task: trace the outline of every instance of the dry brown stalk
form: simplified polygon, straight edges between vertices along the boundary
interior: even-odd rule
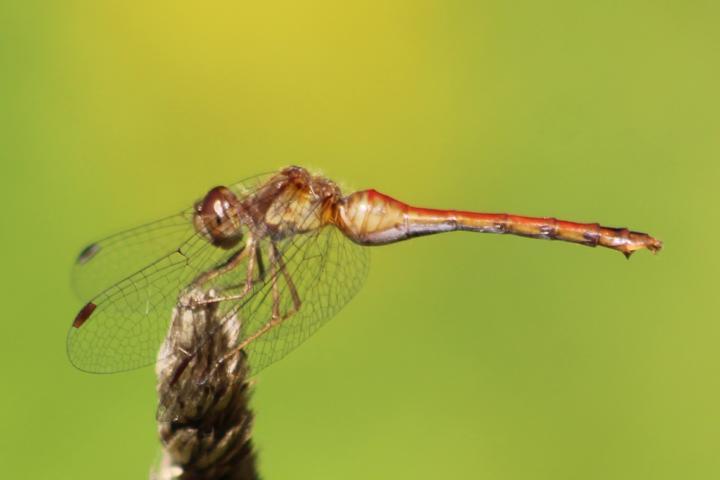
[[[205,294],[199,291],[192,291],[181,296],[172,315],[172,323],[159,353],[156,371],[158,379],[157,389],[159,396],[158,427],[163,449],[161,464],[150,478],[157,480],[255,480],[259,478],[251,437],[253,415],[248,406],[252,384],[246,377],[248,369],[244,355],[237,355],[217,368],[212,368],[237,342],[240,331],[240,319],[236,316],[225,320],[221,326],[214,303],[199,305],[195,300],[212,296],[212,292]]]

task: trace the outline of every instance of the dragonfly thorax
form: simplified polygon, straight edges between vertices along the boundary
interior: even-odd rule
[[[234,247],[241,240],[243,235],[242,230],[241,205],[234,193],[224,186],[219,186],[210,190],[203,199],[195,204],[195,212],[193,220],[196,231],[202,235],[212,244],[227,249]]]

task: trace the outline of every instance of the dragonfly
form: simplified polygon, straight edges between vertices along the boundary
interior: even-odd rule
[[[73,320],[67,338],[67,353],[72,364],[80,370],[98,373],[125,371],[156,363],[158,350],[168,331],[172,310],[181,292],[191,289],[215,292],[207,298],[224,318],[242,315],[242,330],[236,345],[227,355],[247,354],[252,375],[280,359],[312,335],[354,297],[363,284],[369,268],[369,246],[380,246],[421,236],[454,231],[507,234],[539,239],[551,239],[619,251],[628,257],[642,248],[657,253],[663,243],[646,233],[588,223],[578,223],[551,218],[414,207],[370,188],[345,195],[334,181],[295,165],[267,174],[252,177],[232,185],[215,187],[189,208],[168,217],[105,238],[82,249],[73,268],[73,284],[78,294],[87,301]]]

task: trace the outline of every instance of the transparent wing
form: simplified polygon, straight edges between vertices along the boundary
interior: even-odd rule
[[[86,246],[78,256],[72,270],[72,285],[79,299],[86,300],[112,285],[128,277],[157,260],[172,254],[182,244],[195,234],[192,223],[193,209],[188,209],[180,213],[157,221],[124,231]]]
[[[230,250],[215,247],[195,232],[192,222],[193,209],[188,209],[176,215],[117,234],[86,247],[79,256],[73,271],[73,282],[78,293],[85,299],[90,298],[68,333],[67,350],[71,362],[79,369],[90,372],[105,373],[127,370],[155,363],[158,348],[166,334],[171,313],[179,293],[199,275],[224,263],[242,247]],[[267,173],[244,180],[229,187],[241,198],[252,194],[267,179]]]
[[[159,347],[167,333],[172,310],[180,293],[200,275],[226,264],[244,249],[244,245],[228,250],[216,247],[194,232],[189,210],[178,215],[111,237],[95,244],[81,253],[74,275],[79,291],[99,291],[81,311],[68,334],[67,344],[69,360],[79,369],[92,372],[105,373],[127,370],[155,363]],[[368,250],[352,243],[333,227],[327,227],[308,233],[291,235],[283,239],[263,238],[255,255],[248,254],[230,270],[204,285],[232,298],[234,292],[240,292],[247,279],[248,261],[253,258],[261,267],[255,268],[253,286],[248,295],[220,302],[217,306],[222,319],[238,314],[243,326],[239,341],[254,340],[246,346],[253,374],[284,356],[310,336],[356,294],[367,274]],[[273,188],[261,175],[230,187],[240,198],[253,194],[263,185]],[[284,319],[266,330],[268,322],[280,316]],[[286,208],[294,208],[295,198],[288,198]],[[203,348],[202,340],[196,347]]]
[[[225,262],[234,252],[215,247],[197,235],[193,235],[173,252],[157,259],[145,267],[111,286],[94,297],[88,305],[93,305],[84,321],[71,327],[67,340],[68,355],[72,363],[81,370],[98,373],[108,373],[131,369],[155,363],[158,348],[167,332],[170,316],[179,292],[203,272]]]
[[[334,227],[329,226],[315,232],[295,236],[276,243],[267,239],[261,242],[260,251],[267,268],[265,279],[247,300],[237,302],[227,301],[216,304],[212,314],[214,327],[202,336],[203,340],[191,346],[185,344],[181,352],[169,351],[171,373],[166,376],[157,415],[162,422],[186,415],[186,395],[192,394],[196,405],[208,405],[218,401],[217,390],[208,387],[209,375],[217,374],[212,364],[220,361],[223,350],[217,346],[235,341],[237,346],[264,329],[278,315],[286,318],[247,345],[242,353],[248,364],[248,371],[243,377],[254,375],[285,356],[313,334],[346,304],[360,289],[367,275],[369,264],[369,249],[361,247],[348,240]],[[244,279],[237,269],[215,282],[214,288],[223,290]],[[281,254],[284,271],[275,268],[270,252],[274,247]],[[199,328],[207,328],[207,310],[200,310],[197,318],[192,318],[202,324]],[[179,315],[175,318],[182,323],[172,327],[182,331],[188,328],[186,315]],[[227,323],[240,323],[239,334],[234,326],[225,329]],[[175,335],[174,342],[187,342],[187,338]],[[226,381],[225,372],[216,381]]]
[[[273,267],[269,250],[276,248],[281,251],[288,274],[294,270],[299,283],[293,285],[305,299],[295,316],[287,318],[285,325],[279,325],[265,337],[260,337],[243,350],[243,356],[250,354],[250,365],[241,378],[254,374],[286,354],[314,332],[357,292],[367,271],[367,253],[352,245],[341,245],[345,241],[335,229],[327,226],[323,231],[297,235],[275,243],[267,238],[261,241],[257,253],[257,261],[264,266],[253,275],[255,286],[248,296],[238,300],[227,300],[196,308],[180,306],[174,315],[173,333],[163,345],[159,358],[161,367],[164,371],[157,417],[161,421],[177,420],[192,411],[192,415],[202,414],[186,408],[188,395],[193,395],[193,404],[207,406],[219,401],[216,388],[209,388],[209,376],[218,373],[214,368],[225,353],[231,352],[227,345],[237,345],[260,330],[273,316],[275,291],[280,300],[279,307],[293,309],[295,304],[289,285],[283,277],[284,273]],[[199,297],[217,298],[240,291],[246,279],[247,261],[236,268],[218,277],[202,290],[214,292]],[[346,272],[348,276],[338,279],[338,284],[332,285],[333,273]],[[214,382],[226,382],[233,374],[224,371]],[[198,294],[192,290],[185,293],[191,297]],[[301,270],[307,275],[298,275]],[[325,294],[335,292],[339,295]]]
[[[72,271],[72,285],[79,298],[86,301],[102,291],[140,271],[163,257],[172,256],[179,246],[195,235],[193,224],[193,208],[189,208],[177,214],[115,234],[88,245],[78,255]],[[228,187],[241,199],[253,194],[267,179],[271,175],[266,173],[244,179]]]
[[[300,246],[287,241],[277,246],[285,271],[280,270],[265,283],[264,287],[240,308],[239,314],[242,327],[241,341],[250,338],[270,321],[274,314],[285,318],[245,347],[252,376],[282,358],[312,335],[357,294],[365,280],[369,266],[369,249],[355,244],[347,239],[335,227],[327,226],[302,240]]]

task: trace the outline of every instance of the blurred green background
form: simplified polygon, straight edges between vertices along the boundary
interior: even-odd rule
[[[97,377],[74,370],[65,357],[65,333],[82,302],[69,289],[69,271],[76,253],[88,241],[184,208],[211,186],[294,163],[319,170],[351,189],[374,188],[418,205],[545,215],[648,231],[664,241],[667,248],[656,257],[642,251],[628,262],[617,252],[505,236],[457,234],[423,238],[374,250],[370,277],[355,300],[306,344],[258,377],[254,404],[261,471],[267,479],[468,478],[507,479],[720,479],[718,234],[720,160],[720,3],[708,1],[545,2],[523,1],[269,2],[3,1],[0,6],[0,155],[3,213],[0,346],[0,470],[4,479],[145,479],[158,452],[153,369]]]

